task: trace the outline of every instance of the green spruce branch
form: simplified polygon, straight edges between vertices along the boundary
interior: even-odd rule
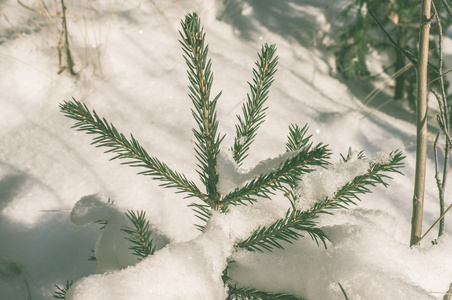
[[[276,221],[272,225],[260,227],[256,230],[246,239],[238,243],[236,247],[246,249],[250,251],[256,251],[270,250],[274,248],[283,248],[281,242],[291,243],[303,236],[303,232],[308,234],[319,244],[320,240],[326,248],[326,243],[327,237],[320,229],[315,227],[317,224],[316,220],[320,213],[332,214],[329,210],[340,208],[346,208],[352,204],[356,204],[355,200],[360,200],[358,195],[372,192],[367,186],[375,186],[380,183],[387,188],[386,179],[392,178],[382,172],[402,174],[399,170],[402,166],[401,162],[404,158],[400,151],[396,151],[390,154],[391,161],[382,164],[376,163],[371,165],[367,173],[363,175],[356,176],[353,180],[346,184],[337,192],[333,198],[326,198],[320,201],[316,202],[312,208],[306,211],[294,210],[288,210],[285,217]]]
[[[277,190],[287,191],[288,187],[293,187],[300,175],[311,172],[313,166],[321,166],[327,164],[326,160],[329,156],[329,151],[325,145],[319,144],[311,149],[311,144],[302,149],[292,157],[283,162],[277,169],[265,174],[263,174],[252,180],[246,184],[241,188],[237,188],[222,199],[222,204],[226,206],[250,203],[257,201],[257,197],[267,198],[269,199],[271,194]]]
[[[211,208],[209,205],[196,203],[193,203],[189,205],[190,208],[191,206],[195,214],[195,216],[203,222],[203,224],[207,223],[211,216]],[[195,225],[195,226],[198,230],[203,231],[205,227],[204,225],[196,224]]]
[[[354,154],[351,147],[350,147],[346,156],[345,156],[342,154],[340,154],[342,161],[343,162],[347,162],[351,160],[353,158]],[[361,151],[357,153],[356,157],[357,159],[361,159],[365,158],[364,151]]]
[[[292,152],[300,150],[308,145],[308,143],[312,135],[306,136],[308,128],[308,124],[306,124],[301,128],[296,124],[290,124],[289,129],[288,140],[286,144],[286,152]],[[287,197],[290,202],[293,209],[296,209],[294,201],[295,197],[293,194],[293,190],[289,190],[285,192],[285,196]]]
[[[378,163],[372,164],[366,174],[357,176],[350,182],[344,185],[336,194],[333,198],[326,198],[321,201],[317,202],[311,210],[314,213],[330,213],[325,210],[328,210],[342,208],[346,208],[350,205],[356,205],[356,200],[360,201],[359,194],[371,193],[370,186],[374,187],[378,184],[382,184],[385,188],[389,186],[385,180],[392,179],[392,177],[384,173],[397,173],[403,175],[400,170],[403,166],[401,161],[405,158],[401,151],[397,150],[390,153],[391,161],[382,164]]]
[[[211,61],[207,59],[208,51],[208,47],[205,43],[205,34],[200,24],[200,20],[197,14],[193,13],[186,16],[185,21],[181,22],[182,30],[180,33],[182,39],[180,42],[185,55],[184,56],[188,69],[187,73],[191,85],[189,86],[190,92],[189,96],[192,101],[195,109],[191,111],[198,125],[198,130],[192,129],[196,139],[196,154],[200,169],[198,173],[207,190],[208,199],[208,203],[213,209],[218,210],[218,206],[220,195],[217,191],[218,175],[216,171],[216,159],[222,139],[217,132],[218,124],[215,108],[221,92],[210,102],[210,96],[213,79],[213,75],[211,71]]]
[[[290,295],[283,293],[270,293],[258,291],[254,289],[244,288],[240,288],[235,286],[229,285],[228,288],[228,292],[229,294],[227,300],[303,300],[303,298],[298,297]]]
[[[307,124],[301,128],[297,125],[292,123],[289,127],[288,143],[287,141],[286,146],[286,152],[290,152],[297,151],[301,149],[307,145],[312,135],[305,137],[306,134],[308,129],[308,125]]]
[[[282,242],[290,243],[304,236],[303,232],[307,232],[318,245],[320,240],[326,248],[326,240],[328,239],[321,229],[314,227],[318,224],[315,221],[317,214],[290,209],[286,213],[285,217],[276,221],[272,224],[268,226],[263,226],[254,231],[248,238],[236,244],[236,247],[246,249],[249,251],[255,251],[264,252],[264,250],[271,251],[275,248],[284,249]]]
[[[100,118],[94,110],[92,114],[85,104],[73,99],[73,101],[65,101],[60,106],[61,111],[68,117],[77,121],[73,126],[76,130],[85,132],[96,136],[91,143],[97,147],[105,147],[109,149],[104,152],[117,154],[110,160],[121,159],[125,160],[124,164],[134,167],[143,167],[145,170],[138,173],[153,177],[154,179],[163,181],[162,186],[167,187],[175,188],[183,193],[187,193],[189,197],[196,197],[206,202],[208,197],[198,189],[196,185],[191,181],[187,180],[185,176],[170,169],[167,165],[156,158],[149,155],[146,151],[133,136],[128,140],[123,134],[118,132],[116,128],[104,118]]]
[[[133,244],[128,249],[132,250],[134,255],[140,257],[140,260],[154,254],[155,250],[155,246],[153,246],[153,242],[151,238],[152,231],[150,228],[150,222],[146,219],[145,212],[143,211],[135,213],[135,212],[129,210],[126,214],[127,218],[133,223],[133,227],[127,226],[121,230],[127,233],[129,235],[125,238]]]
[[[61,287],[55,284],[55,286],[57,289],[58,290],[54,292],[53,297],[53,298],[58,299],[66,299],[66,296],[67,292],[72,285],[73,285],[73,281],[67,281],[65,286]]]
[[[237,115],[237,117],[239,124],[236,125],[236,135],[233,147],[232,148],[234,160],[240,166],[248,155],[247,153],[253,141],[260,126],[264,122],[265,116],[265,112],[268,107],[263,107],[268,97],[270,87],[274,80],[278,58],[275,54],[276,50],[276,45],[266,45],[261,48],[261,54],[258,55],[258,59],[255,64],[258,69],[253,69],[253,83],[248,83],[251,95],[247,93],[247,101],[242,107],[243,116]]]

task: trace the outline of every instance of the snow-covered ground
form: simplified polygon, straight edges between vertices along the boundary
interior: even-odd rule
[[[452,224],[446,215],[446,233],[435,246],[430,243],[438,234],[434,230],[419,247],[409,248],[409,237],[413,186],[415,129],[412,114],[400,104],[391,102],[381,109],[373,109],[391,97],[382,93],[367,106],[362,103],[372,88],[360,83],[341,81],[336,74],[331,52],[322,45],[332,43],[331,26],[327,18],[334,9],[330,0],[252,1],[227,1],[228,8],[220,0],[140,1],[89,1],[96,10],[80,9],[77,1],[66,1],[71,45],[79,78],[71,77],[66,70],[58,76],[59,19],[44,18],[32,0],[26,3],[39,11],[29,11],[13,0],[0,1],[0,135],[0,299],[50,299],[55,289],[54,284],[64,285],[66,281],[83,279],[71,293],[73,299],[224,299],[224,289],[219,279],[224,265],[215,265],[230,254],[229,244],[212,243],[222,236],[214,225],[203,238],[192,224],[198,223],[188,205],[190,201],[160,187],[148,177],[135,175],[137,170],[108,161],[109,156],[90,145],[91,137],[70,128],[74,123],[59,112],[59,102],[73,98],[82,101],[125,133],[132,132],[149,153],[198,183],[192,128],[195,124],[190,111],[185,64],[179,42],[180,21],[187,12],[198,11],[206,31],[215,78],[213,93],[224,91],[218,105],[219,132],[226,134],[224,145],[233,145],[236,117],[245,99],[258,51],[263,43],[276,43],[280,59],[276,79],[271,89],[266,122],[261,128],[244,167],[251,168],[262,160],[283,153],[289,124],[309,125],[313,141],[329,144],[335,162],[352,147],[370,156],[383,150],[401,149],[406,156],[403,176],[395,175],[388,189],[377,187],[356,207],[321,217],[321,225],[330,238],[327,249],[318,246],[308,236],[281,250],[263,253],[235,252],[236,267],[231,269],[231,277],[241,285],[266,291],[287,292],[308,299],[344,299],[337,282],[342,285],[351,299],[441,299],[452,281]],[[70,211],[81,197],[97,193],[110,197],[121,211],[145,209],[150,220],[172,242],[153,257],[125,270],[96,276],[96,263],[88,261],[100,234],[99,225],[75,226],[70,219]],[[429,160],[424,221],[424,231],[435,221],[439,213],[433,161]],[[450,183],[446,193],[447,205],[452,199],[452,189]],[[444,47],[449,58],[452,51],[449,39]],[[279,211],[275,206],[267,205],[270,214]]]

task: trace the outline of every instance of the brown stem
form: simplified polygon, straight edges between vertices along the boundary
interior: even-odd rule
[[[66,7],[64,1],[65,0],[61,0],[62,8],[62,29],[64,33],[65,41],[65,48],[66,52],[67,66],[71,75],[75,76],[78,74],[74,71],[73,66],[74,68],[74,62],[72,58],[70,49],[69,44],[68,31],[67,27],[66,14]]]

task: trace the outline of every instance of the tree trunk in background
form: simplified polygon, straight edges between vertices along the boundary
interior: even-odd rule
[[[431,9],[431,0],[423,0],[421,8],[421,16],[419,50],[419,55],[417,69],[417,92],[416,115],[417,133],[416,156],[416,164],[415,179],[413,201],[413,208],[411,224],[411,235],[410,246],[416,245],[422,236],[422,229],[423,209],[425,182],[427,151],[427,95],[428,97],[427,77],[429,42]]]
[[[405,95],[405,72],[400,73],[395,79],[395,90],[394,99],[399,100],[403,99]],[[406,32],[406,28],[402,26],[397,26],[397,43],[402,49],[406,49],[407,41]],[[396,48],[396,52],[395,71],[397,72],[405,67],[406,60],[405,55]]]

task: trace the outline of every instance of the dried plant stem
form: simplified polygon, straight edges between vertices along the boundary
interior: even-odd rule
[[[69,45],[68,30],[67,26],[66,13],[66,7],[64,1],[65,0],[61,0],[62,8],[62,29],[60,34],[60,38],[58,46],[59,58],[60,71],[58,72],[60,73],[65,69],[62,65],[62,58],[63,48],[64,48],[66,55],[66,57],[67,67],[71,75],[75,76],[78,74],[73,70],[74,65],[74,61],[73,61]],[[63,43],[63,35],[64,37],[64,46]]]
[[[420,243],[430,232],[444,217],[447,213],[452,207],[452,203],[444,212],[434,223],[424,234],[414,245],[419,245]]]
[[[435,166],[435,177],[438,190],[439,194],[440,214],[441,215],[445,214],[444,213],[445,204],[444,199],[444,193],[446,180],[448,163],[449,154],[446,148],[445,157],[443,171],[443,176],[442,181],[440,177],[438,158],[438,149],[437,144],[440,133],[438,133],[435,139],[433,147],[434,148]],[[440,222],[438,236],[439,238],[444,232],[444,218],[442,218]]]
[[[437,134],[434,144],[435,166],[435,177],[439,194],[440,211],[440,215],[444,215],[445,201],[445,191],[448,168],[450,149],[452,145],[450,141],[449,130],[450,123],[449,116],[449,109],[447,103],[447,98],[444,84],[443,73],[443,57],[442,46],[443,42],[442,27],[435,5],[433,3],[433,7],[439,31],[438,47],[439,55],[439,69],[438,69],[441,91],[441,95],[435,91],[432,91],[438,102],[440,113],[437,117],[437,120],[440,128],[446,137],[445,144],[444,160],[442,174],[442,180],[441,178],[438,165],[437,149],[437,144],[440,133]],[[443,217],[440,222],[438,236],[439,238],[444,232],[445,220]],[[446,3],[442,3],[445,5],[447,11],[450,13]]]

